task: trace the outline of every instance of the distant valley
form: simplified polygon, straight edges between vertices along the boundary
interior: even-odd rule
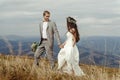
[[[81,38],[81,39],[77,45],[79,49],[80,55],[80,63],[90,64],[97,65],[112,67],[119,67],[120,61],[120,37],[101,37],[95,36],[93,37],[85,37]],[[28,38],[17,36],[8,36],[4,39],[3,37],[0,37],[0,53],[3,54],[10,54],[10,49],[12,49],[15,56],[16,55],[27,55],[32,56],[35,54],[31,51],[30,47],[31,43],[35,41],[39,42],[39,37],[26,37]],[[57,55],[60,49],[58,47],[56,42],[55,40],[54,51],[55,55],[54,53],[55,58],[57,58]],[[62,39],[62,43],[64,40],[66,39]],[[11,43],[11,47],[10,45]],[[9,48],[10,47],[12,48]]]

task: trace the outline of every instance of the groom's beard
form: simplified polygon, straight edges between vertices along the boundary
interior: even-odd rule
[[[48,19],[44,19],[45,22],[48,22],[50,20]]]

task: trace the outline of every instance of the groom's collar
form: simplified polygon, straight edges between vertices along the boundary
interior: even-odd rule
[[[42,20],[42,22],[46,22],[46,21]],[[47,21],[48,22],[51,22],[51,20]]]

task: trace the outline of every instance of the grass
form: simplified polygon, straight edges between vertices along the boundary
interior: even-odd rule
[[[120,70],[115,68],[109,68],[100,66],[96,66],[90,65],[80,64],[81,69],[82,68],[86,75],[84,76],[80,76],[80,77],[72,75],[69,75],[65,73],[60,73],[56,70],[57,68],[57,63],[56,61],[56,65],[54,69],[52,70],[50,69],[49,62],[45,59],[44,58],[40,60],[40,65],[39,67],[35,67],[33,64],[34,59],[30,57],[26,56],[20,56],[4,55],[0,55],[0,80],[120,80]]]

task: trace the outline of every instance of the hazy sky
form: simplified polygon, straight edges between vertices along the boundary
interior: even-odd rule
[[[38,36],[39,34],[39,23],[41,19],[42,21],[42,14],[44,10],[49,10],[51,13],[51,20],[56,22],[57,26],[61,36],[63,36],[66,31],[66,18],[67,16],[71,16],[75,18],[77,21],[79,31],[82,37],[83,36],[120,36],[120,0],[0,0],[0,35],[2,36],[7,35],[11,35],[30,36]]]

